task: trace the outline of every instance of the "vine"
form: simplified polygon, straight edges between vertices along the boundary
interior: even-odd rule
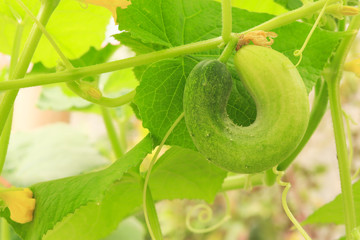
[[[339,170],[344,207],[345,219],[345,223],[347,236],[350,236],[352,231],[356,226],[355,209],[353,195],[351,181],[350,171],[344,127],[342,119],[342,114],[339,91],[341,78],[345,59],[355,38],[355,34],[346,36],[341,42],[332,61],[324,76],[328,84],[328,88],[330,104],[331,114],[333,122],[333,127],[335,138],[336,147],[338,159]],[[353,18],[347,30],[349,32],[359,31],[360,25],[360,16],[358,15]]]
[[[222,37],[218,37],[207,40],[201,41],[167,49],[149,53],[125,59],[85,67],[81,67],[56,73],[43,74],[34,76],[29,76],[25,78],[17,77],[17,79],[11,82],[0,82],[0,90],[8,90],[57,83],[71,81],[88,76],[93,75],[120,70],[122,69],[144,65],[167,58],[173,58],[182,55],[191,54],[216,48],[223,43]],[[296,20],[306,16],[322,8],[326,1],[322,0],[314,3],[309,4],[300,8],[278,16],[273,18],[266,22],[241,33],[234,34],[238,37],[242,34],[257,30],[262,30],[266,31],[286,25]],[[329,0],[328,4],[336,2],[338,0]],[[0,108],[0,115],[2,112]]]
[[[157,159],[159,154],[167,139],[174,129],[183,118],[184,117],[184,113],[182,113],[174,122],[165,135],[152,158],[150,162],[150,164],[145,177],[143,191],[143,209],[146,223],[149,230],[150,235],[152,238],[158,240],[155,237],[154,231],[157,235],[161,235],[161,231],[159,228],[155,228],[155,232],[154,229],[154,225],[151,224],[151,219],[153,222],[154,218],[149,219],[147,204],[145,204],[148,200],[147,196],[149,179],[150,179],[150,175],[153,167]],[[158,221],[155,218],[155,220],[157,223]]]
[[[33,55],[42,35],[41,29],[35,24],[34,24],[27,40],[23,51],[20,57],[15,69],[13,73],[13,79],[23,78],[25,75]],[[5,125],[8,118],[12,109],[14,102],[19,90],[15,89],[4,93],[0,106],[0,116],[4,116],[0,118],[0,136],[1,136]],[[39,22],[45,26],[49,20],[59,1],[60,0],[55,0],[51,1],[42,1],[41,7],[38,14]],[[4,81],[7,82],[12,82],[10,81]]]
[[[21,20],[18,25],[10,67],[10,81],[0,82],[0,90],[8,90],[2,97],[0,107],[0,165],[0,173],[4,163],[10,135],[13,104],[19,88],[65,82],[72,91],[84,99],[102,106],[113,107],[128,103],[135,97],[135,90],[123,96],[116,98],[105,98],[97,87],[90,85],[84,85],[79,79],[88,76],[151,63],[160,60],[217,48],[226,46],[218,60],[225,64],[232,54],[238,39],[240,37],[255,31],[266,31],[282,26],[321,10],[317,19],[301,48],[293,53],[299,57],[298,66],[302,59],[302,54],[322,16],[329,6],[338,0],[321,0],[314,3],[310,3],[296,10],[283,14],[253,28],[240,33],[232,33],[231,0],[222,0],[222,31],[221,36],[207,40],[149,53],[126,59],[91,66],[75,68],[62,52],[46,29],[46,25],[52,13],[56,8],[58,1],[43,1],[37,19],[20,0],[15,0],[35,22],[22,54],[18,58],[23,27]],[[273,169],[278,184],[285,188],[282,194],[282,202],[285,212],[305,239],[311,239],[294,217],[288,207],[286,200],[289,189],[291,185],[281,180],[285,170],[305,145],[316,128],[324,113],[329,96],[331,112],[333,121],[344,206],[346,231],[347,236],[358,236],[359,230],[356,223],[354,202],[351,183],[350,166],[352,155],[352,144],[349,132],[349,118],[342,111],[339,95],[339,85],[345,58],[354,40],[354,33],[360,29],[360,16],[353,18],[339,47],[324,75],[325,81],[319,82],[319,90],[316,95],[308,126],[305,135],[298,146],[288,158]],[[62,60],[67,69],[61,72],[25,77],[26,71],[42,34],[45,35]],[[184,116],[183,112],[175,121],[164,136],[151,161],[143,182],[143,207],[146,224],[153,239],[163,239],[154,203],[149,186],[151,172],[160,152],[168,137]],[[239,175],[230,177],[225,180],[221,190],[225,191],[243,186],[259,185],[263,183],[264,174],[257,174],[244,177]],[[115,155],[119,159],[124,153],[112,122],[112,119],[107,108],[101,107],[103,117]],[[204,232],[211,231],[229,219],[229,201],[224,192],[227,207],[225,217],[215,225],[205,229],[195,229],[191,224],[191,215],[202,208],[206,211],[207,219],[211,219],[211,209],[207,206],[196,206],[190,212],[186,219],[186,223],[189,229],[194,232]],[[343,114],[346,121],[349,140],[349,153],[347,152],[346,137],[343,120]],[[341,21],[338,29],[345,29],[345,21]],[[268,170],[267,176],[270,181],[272,176]],[[205,213],[200,211],[199,218],[203,217]],[[359,169],[353,178],[357,176]]]
[[[80,96],[92,102],[102,105],[119,106],[130,102],[135,94],[135,90],[123,96],[111,99],[111,98],[102,97],[102,95],[100,91],[92,86],[90,86],[85,89],[84,85],[76,81],[72,83],[68,83],[68,87]],[[74,67],[68,59],[63,53],[55,41],[42,24],[23,3],[21,0],[16,0],[17,2],[26,13],[35,23],[46,37],[50,43],[61,59],[67,69],[74,69]],[[105,107],[101,106],[100,108],[102,113],[103,118],[109,137],[114,152],[117,159],[121,157],[123,153],[120,142],[116,134],[109,111]],[[2,145],[0,142],[0,149],[3,145],[7,148],[7,144]],[[4,148],[5,155],[6,152]]]
[[[187,213],[186,220],[186,226],[191,232],[196,233],[205,233],[210,232],[218,228],[219,227],[231,218],[230,207],[230,201],[228,196],[225,192],[223,194],[225,201],[226,211],[225,209],[225,214],[222,219],[221,218],[218,222],[211,226],[206,228],[200,229],[196,228],[191,225],[191,216],[197,211],[199,211],[198,216],[197,218],[199,222],[203,223],[207,223],[208,222],[212,219],[213,213],[212,209],[207,205],[203,204],[199,204],[192,207],[190,211]]]
[[[308,34],[304,43],[300,50],[297,50],[293,52],[294,56],[298,56],[300,57],[296,65],[295,63],[296,68],[299,65],[302,59],[302,55],[312,35],[315,30],[315,29],[318,25],[324,13],[329,2],[329,0],[326,0],[326,1],[315,22],[312,27],[309,34]]]
[[[285,172],[277,170],[277,167],[274,167],[273,170],[274,172],[277,176],[277,182],[280,186],[285,187],[282,194],[282,205],[285,212],[288,217],[294,225],[296,228],[306,240],[311,240],[310,236],[309,236],[299,223],[291,212],[288,206],[287,201],[287,196],[288,192],[291,187],[291,183],[287,182],[285,182],[281,180]]]

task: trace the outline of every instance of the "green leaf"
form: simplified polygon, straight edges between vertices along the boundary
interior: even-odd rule
[[[164,154],[159,159],[153,169],[150,180],[150,188],[154,199],[175,199],[179,198],[194,199],[202,199],[209,202],[212,202],[220,188],[227,173],[226,171],[217,167],[210,162],[206,160],[204,156],[197,152],[191,150],[178,147],[173,147]]]
[[[108,164],[108,161],[99,154],[94,147],[91,146],[88,136],[87,136],[67,124],[59,123],[42,127],[30,132],[20,132],[12,134],[3,173],[3,176],[15,186],[26,186],[45,181],[71,176],[90,171]]]
[[[130,169],[140,164],[142,160],[153,148],[153,142],[150,136],[147,136],[131,150],[111,166],[103,170],[82,175],[46,182],[35,184],[31,188],[36,199],[36,207],[33,221],[26,224],[18,224],[8,219],[18,234],[26,240],[37,240],[50,230],[57,232],[53,236],[49,235],[49,240],[59,236],[66,236],[68,240],[71,235],[65,235],[70,231],[75,234],[73,239],[98,239],[107,235],[116,228],[118,222],[133,212],[133,208],[141,203],[141,189],[138,181],[134,181],[134,177],[122,179],[123,175]],[[8,218],[9,214],[8,209],[0,215]],[[81,238],[88,233],[89,238]],[[91,225],[85,223],[89,220]],[[114,218],[106,219],[112,216]]]
[[[120,41],[121,44],[129,47],[137,54],[142,54],[154,51],[155,50],[160,50],[165,48],[161,45],[146,43],[137,39],[132,38],[131,34],[128,32],[121,32],[123,33],[114,35],[115,38]]]
[[[131,218],[126,219],[120,223],[117,229],[109,236],[102,240],[120,240],[118,239],[144,240],[145,238],[146,232],[145,228],[141,222],[135,218],[133,217],[129,217]]]
[[[303,53],[301,62],[297,68],[302,77],[308,92],[310,92],[321,75],[323,70],[336,47],[340,39],[344,36],[343,33],[337,33],[324,30],[317,28],[311,37]],[[294,51],[301,48],[313,24],[301,23],[296,22],[291,24],[290,24],[274,30],[278,35],[272,47],[274,49],[282,53],[290,59],[295,64],[299,61],[299,57],[294,56]]]
[[[37,106],[39,109],[46,110],[64,111],[69,110],[83,110],[87,108],[90,108],[93,104],[81,98],[74,95],[75,96],[70,96],[66,95],[61,87],[46,87],[42,89],[42,90],[37,103]]]
[[[82,8],[78,1],[70,0],[62,0],[54,12],[46,28],[57,42],[67,58],[73,59],[77,58],[89,50],[89,47],[101,48],[100,47],[105,38],[105,32],[111,16],[110,12],[103,8],[90,5],[86,8]],[[0,29],[0,52],[10,55],[11,51],[17,23],[10,9],[11,6],[24,20],[24,36],[28,36],[33,22],[22,10],[17,4],[15,0],[0,1],[0,21],[3,25]],[[50,67],[55,66],[59,57],[45,37],[43,37],[39,44],[32,61],[37,62],[41,61],[45,66]],[[24,3],[35,15],[40,7],[40,1],[28,0],[23,0]],[[23,37],[22,45],[23,47],[27,38]]]
[[[133,69],[129,68],[125,69],[123,69],[112,73],[105,79],[101,79],[104,84],[102,91],[105,95],[109,95],[111,96],[118,95],[126,90],[131,90],[136,88],[139,84],[134,74]]]
[[[284,7],[277,4],[272,0],[239,0],[235,1],[232,1],[232,6],[247,10],[252,12],[267,13],[277,15],[287,12],[287,11]]]
[[[138,106],[139,106],[140,114],[144,127],[152,130],[157,140],[160,141],[172,124],[182,112],[182,105],[183,91],[186,78],[197,62],[190,58],[176,58],[178,59],[164,60],[150,65],[144,73],[141,82],[140,86],[136,89],[137,93],[133,102]],[[183,119],[175,128],[167,140],[168,143],[183,145],[194,148],[192,141],[188,135],[187,128]],[[173,81],[175,79],[178,81]]]
[[[126,30],[117,37],[122,43],[127,45],[138,54],[142,54],[148,52],[171,47],[216,37],[221,35],[221,7],[218,2],[207,0],[200,0],[195,2],[190,0],[168,0],[158,1],[134,0],[127,9],[118,9],[119,30]],[[195,64],[204,59],[217,58],[221,52],[219,48],[209,51],[154,63],[146,67],[135,68],[135,74],[140,82],[134,101],[138,111],[138,115],[143,121],[144,127],[148,128],[156,139],[162,139],[169,128],[182,111],[182,97],[185,80]],[[324,67],[341,37],[341,33],[335,33],[317,29],[311,39],[303,54],[303,59],[298,68],[309,93],[319,78]],[[254,102],[243,86],[230,59],[228,66],[235,81],[233,90],[228,103],[227,110],[230,117],[236,124],[246,126],[251,124],[256,116],[256,108]],[[296,22],[273,30],[280,36],[275,41],[273,48],[283,53],[295,63],[299,60],[293,56],[293,52],[301,47],[311,28],[309,24]],[[241,32],[271,19],[272,15],[260,13],[253,13],[233,7],[233,31]],[[166,144],[195,149],[183,120],[169,137]],[[143,19],[147,19],[145,25],[142,24]]]
[[[342,194],[339,194],[334,200],[326,204],[318,209],[305,220],[301,223],[305,225],[308,224],[327,224],[331,223],[338,224],[345,224],[344,209],[342,198]],[[356,221],[360,223],[360,181],[353,184],[353,190],[354,200],[356,211]]]
[[[301,0],[273,0],[277,3],[283,6],[287,9],[292,10],[296,9],[302,6],[303,4]]]
[[[106,191],[102,200],[97,202],[92,202],[76,210],[74,214],[68,215],[43,237],[43,240],[61,240],[65,239],[74,240],[84,239],[89,240],[97,240],[105,237],[115,230],[119,222],[134,213],[137,208],[141,206],[142,202],[142,189],[139,181],[127,175],[124,175],[121,181],[114,184]]]
[[[93,65],[100,63],[106,62],[114,53],[119,47],[120,46],[116,45],[107,44],[106,46],[100,49],[97,49],[93,47],[91,47],[83,54],[76,59],[72,60],[70,60],[71,64],[75,67],[81,67]],[[50,68],[45,66],[42,62],[37,62],[33,67],[31,71],[31,74],[52,73],[56,72],[56,68],[54,67]]]

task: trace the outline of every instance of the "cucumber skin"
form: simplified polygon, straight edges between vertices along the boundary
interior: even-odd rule
[[[301,77],[295,67],[288,58],[276,51],[268,48],[251,45],[243,47],[236,53],[234,61],[238,73],[246,88],[254,99],[257,109],[257,116],[255,122],[246,127],[239,126],[233,123],[226,113],[226,107],[233,83],[231,75],[224,64],[217,60],[204,60],[195,66],[186,81],[183,100],[186,125],[197,149],[210,161],[216,165],[229,171],[240,173],[255,173],[264,171],[275,166],[291,154],[300,142],[306,130],[309,117],[309,104],[307,92]]]

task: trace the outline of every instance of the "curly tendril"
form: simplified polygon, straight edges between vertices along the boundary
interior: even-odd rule
[[[224,217],[219,221],[210,227],[199,229],[191,225],[191,220],[193,215],[197,212],[197,220],[201,223],[208,223],[213,217],[213,211],[208,205],[204,204],[199,204],[191,208],[186,217],[186,226],[188,230],[194,233],[205,233],[210,232],[218,228],[219,227],[231,218],[230,209],[230,201],[228,195],[224,192],[223,194],[225,201],[226,208]]]
[[[300,50],[295,50],[293,54],[294,56],[299,57],[299,60],[295,66],[297,67],[301,62],[302,60],[302,54],[306,47],[312,35],[320,21],[326,9],[329,2],[329,0],[327,0],[324,5],[312,28],[306,38],[305,43],[304,41],[303,45]]]
[[[284,210],[286,214],[290,220],[294,225],[296,228],[302,235],[306,240],[311,240],[310,236],[309,236],[299,223],[291,212],[288,206],[287,201],[287,195],[289,190],[291,186],[291,183],[282,181],[282,178],[285,173],[284,171],[279,171],[277,170],[277,166],[273,167],[273,173],[277,175],[277,179],[276,180],[279,185],[286,188],[283,190],[282,197],[282,205]]]

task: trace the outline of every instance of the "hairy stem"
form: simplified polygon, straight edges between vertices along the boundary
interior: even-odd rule
[[[231,0],[222,0],[222,36],[224,43],[226,43],[231,40],[232,24],[232,13]]]
[[[163,236],[161,231],[161,227],[159,222],[158,217],[155,206],[155,203],[152,197],[152,195],[149,187],[146,187],[146,190],[147,194],[146,199],[144,199],[143,205],[146,206],[148,223],[148,229],[152,240],[162,240]],[[142,184],[145,184],[144,180]]]
[[[1,175],[5,162],[9,144],[11,132],[12,123],[13,115],[13,109],[11,109],[8,117],[5,124],[2,134],[0,134],[0,175]],[[14,78],[15,70],[17,64],[21,46],[21,41],[24,28],[24,26],[22,22],[18,22],[16,30],[15,37],[12,50],[10,66],[9,73],[9,80],[12,80]],[[2,96],[0,96],[1,100]]]
[[[102,114],[104,122],[110,141],[111,145],[116,157],[116,159],[119,159],[123,154],[123,150],[122,150],[120,141],[116,133],[118,133],[117,132],[114,125],[112,121],[112,118],[110,112],[107,108],[103,107],[100,107],[101,109]]]
[[[295,227],[301,234],[305,239],[306,240],[311,240],[310,236],[308,235],[301,225],[294,216],[288,206],[287,201],[287,194],[291,187],[291,183],[282,181],[282,178],[285,172],[277,171],[276,167],[274,167],[273,170],[277,177],[276,181],[280,186],[285,187],[282,194],[282,205],[285,212],[289,219],[294,225]]]
[[[14,72],[14,79],[23,78],[25,75],[33,55],[41,37],[42,33],[41,29],[35,24],[34,24],[24,47],[24,50],[21,55],[17,65]],[[4,96],[0,105],[0,136],[8,117],[13,106],[14,102],[19,90],[15,89],[17,90],[13,90],[5,92]],[[50,18],[57,5],[53,2],[44,1],[40,8],[38,15],[39,21],[45,26]],[[11,82],[10,80],[6,82]]]
[[[1,221],[1,232],[0,230],[1,236],[1,240],[10,240],[10,230],[9,225],[6,219],[4,218],[2,218]]]
[[[342,115],[342,109],[341,107],[339,89],[343,66],[347,55],[355,38],[356,34],[353,34],[344,38],[341,42],[330,66],[325,73],[325,76],[328,83],[328,87],[330,104],[331,113],[333,124],[337,154],[343,201],[347,239],[350,239],[351,232],[356,226],[355,209],[352,188],[350,171],[344,126]],[[348,28],[348,31],[357,31],[360,27],[360,15],[353,18]]]
[[[227,44],[225,48],[222,53],[218,59],[220,61],[224,63],[226,63],[235,49],[235,47],[238,41],[238,37],[234,35],[232,36],[231,36],[230,40]]]
[[[122,105],[127,103],[131,101],[135,95],[135,90],[129,93],[115,98],[111,98],[103,97],[98,89],[94,89],[97,93],[98,97],[94,97],[90,94],[82,90],[80,84],[77,82],[67,82],[67,86],[76,94],[81,97],[93,103],[108,107],[114,107]],[[31,18],[35,22],[42,32],[46,37],[54,49],[62,60],[68,70],[74,69],[74,68],[70,61],[66,58],[65,54],[61,50],[59,46],[58,46],[53,38],[46,29],[44,25],[38,20],[36,18],[32,13],[20,0],[16,0],[18,3]]]
[[[227,191],[239,189],[242,189],[249,185],[248,180],[248,176],[250,175],[236,175],[225,178],[225,179],[222,185],[222,187],[220,191]],[[264,181],[264,174],[260,173],[261,174],[257,174],[251,175],[250,184],[252,186],[258,186],[263,185]]]
[[[256,30],[271,30],[282,26],[290,23],[307,16],[310,15],[319,10],[327,3],[328,6],[334,3],[339,1],[337,0],[321,0],[316,2],[307,4],[299,8],[280,15],[272,19],[246,31],[244,33],[250,32]]]
[[[5,163],[7,153],[8,149],[9,141],[10,139],[12,122],[13,110],[11,110],[4,127],[3,133],[1,134],[0,141],[0,174],[2,173],[3,167]]]
[[[223,42],[221,37],[218,37],[207,40],[158,51],[129,58],[95,65],[68,70],[56,73],[35,75],[14,81],[15,84],[11,84],[0,82],[0,91],[4,90],[21,88],[49,84],[76,80],[84,77],[103,73],[110,72],[132,67],[148,64],[168,58],[172,58],[184,55],[208,50],[216,48]]]
[[[149,214],[147,207],[148,207],[146,203],[147,203],[148,199],[147,198],[148,184],[150,179],[150,175],[153,167],[159,155],[161,150],[165,143],[167,139],[174,129],[183,118],[185,113],[181,113],[180,115],[175,121],[169,129],[162,140],[155,153],[151,161],[147,172],[144,180],[143,195],[143,207],[145,219],[148,229],[150,234],[153,239],[157,240],[157,238],[154,238],[154,234],[151,223],[151,216],[147,214]]]
[[[20,50],[21,46],[21,41],[23,33],[24,28],[24,24],[21,22],[20,21],[17,25],[15,36],[13,43],[13,46],[11,55],[10,68],[9,79],[12,80],[14,79],[14,75],[16,66],[19,59]]]

